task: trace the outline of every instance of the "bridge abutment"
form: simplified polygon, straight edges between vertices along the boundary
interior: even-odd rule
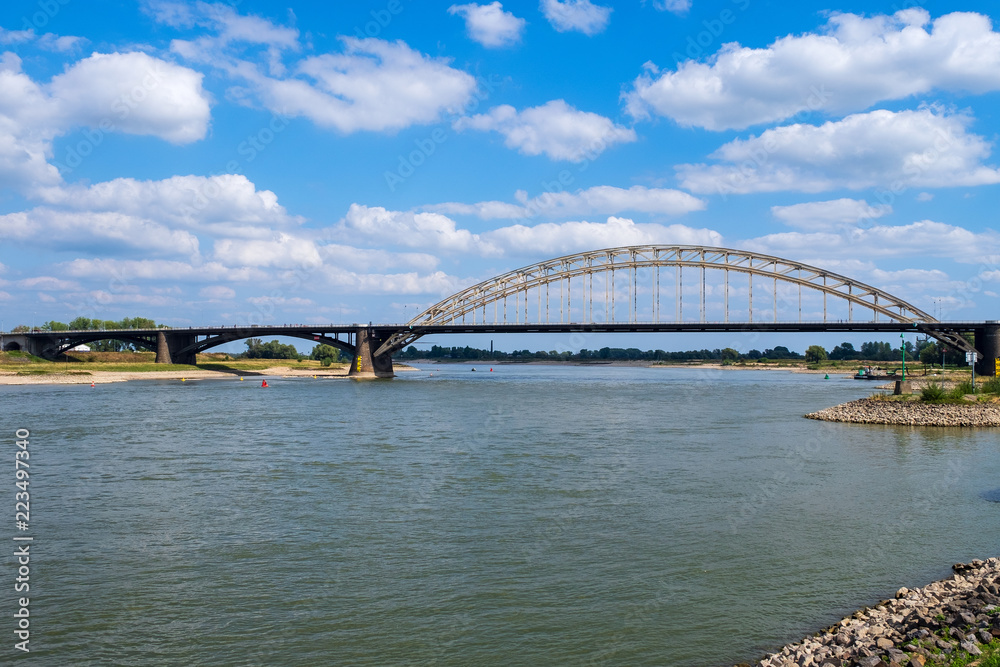
[[[354,355],[348,376],[358,378],[390,378],[394,376],[391,354],[375,355],[375,351],[390,337],[391,332],[382,333],[370,328],[359,328],[356,332],[356,341]]]
[[[157,335],[157,342],[155,363],[174,364],[185,364],[194,365],[196,361],[196,355],[195,351],[182,352],[183,348],[193,345],[196,341],[196,336],[192,334],[184,334],[159,331]]]
[[[997,376],[997,360],[1000,355],[1000,322],[987,322],[984,327],[975,329],[975,347],[984,357],[975,364],[975,371],[977,375],[986,376]]]

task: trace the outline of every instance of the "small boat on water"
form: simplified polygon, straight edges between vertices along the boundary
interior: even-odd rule
[[[890,371],[885,371],[877,367],[866,366],[859,369],[857,373],[854,375],[854,379],[859,380],[894,380],[902,378],[897,373],[897,368]]]

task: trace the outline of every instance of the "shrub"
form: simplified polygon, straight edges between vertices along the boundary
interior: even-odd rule
[[[938,401],[943,399],[946,395],[945,389],[935,382],[931,382],[921,390],[921,400],[926,401]]]
[[[1000,376],[995,376],[988,379],[980,388],[983,393],[1000,394]]]
[[[966,395],[973,393],[973,387],[971,381],[963,381],[955,386],[951,391],[949,395],[952,398],[961,398]]]

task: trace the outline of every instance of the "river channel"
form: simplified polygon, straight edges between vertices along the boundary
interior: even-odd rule
[[[260,380],[142,381],[111,385],[0,386],[9,461],[14,459],[16,428],[31,432],[31,665],[720,665],[749,661],[908,586],[919,586],[948,574],[950,563],[1000,554],[1000,450],[999,431],[849,425],[806,420],[802,414],[870,394],[871,386],[854,380],[783,372],[614,367],[436,365],[383,381],[276,377]],[[4,560],[2,653],[13,655],[14,559]],[[8,531],[14,536],[12,489]]]

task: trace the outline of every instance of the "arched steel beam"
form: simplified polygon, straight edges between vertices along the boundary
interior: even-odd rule
[[[802,263],[759,253],[717,247],[674,245],[645,245],[603,249],[559,257],[511,271],[469,287],[433,305],[407,323],[408,329],[397,332],[381,345],[376,354],[392,353],[415,341],[422,335],[411,329],[424,325],[453,323],[490,305],[533,289],[581,276],[652,267],[668,267],[710,269],[759,276],[810,289],[872,311],[876,322],[880,315],[894,321],[906,323],[936,322],[935,318],[905,301],[877,288],[835,273]],[[926,333],[951,346],[963,350],[974,349],[958,332],[927,329]]]

